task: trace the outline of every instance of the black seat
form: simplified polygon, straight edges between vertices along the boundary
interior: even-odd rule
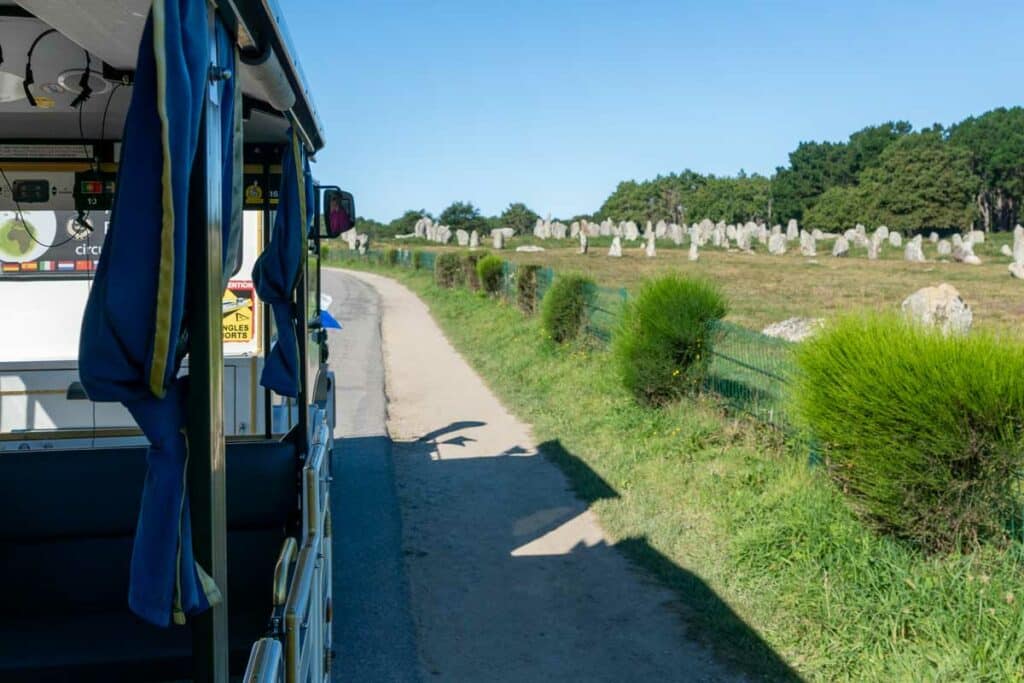
[[[16,451],[0,454],[0,608],[0,681],[165,680],[187,678],[191,669],[191,635],[188,628],[157,629],[139,620],[127,610],[128,568],[145,467],[145,448],[114,448],[93,450]],[[282,542],[293,529],[298,511],[298,458],[293,446],[283,442],[230,443],[227,448],[228,600],[233,672],[243,671],[250,644],[265,632],[271,609],[273,567]]]

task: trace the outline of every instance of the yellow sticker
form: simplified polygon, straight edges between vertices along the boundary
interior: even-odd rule
[[[254,303],[253,288],[251,282],[233,282],[229,283],[222,299],[222,326],[223,342],[228,343],[244,343],[251,342],[254,337]]]

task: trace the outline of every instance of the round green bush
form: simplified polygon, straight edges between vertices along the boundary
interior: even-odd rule
[[[517,303],[520,309],[526,314],[531,315],[535,313],[537,309],[537,274],[541,266],[534,264],[523,264],[516,267],[515,275],[517,296]]]
[[[1019,476],[1024,456],[1024,345],[982,334],[948,337],[894,315],[856,314],[837,319],[794,352],[798,371],[792,397],[803,425],[820,442],[829,472],[856,511],[879,529],[929,551],[947,551],[1007,540],[1012,527],[1020,534]]]
[[[463,280],[464,270],[462,260],[458,254],[453,252],[444,252],[437,255],[435,259],[435,281],[437,285],[447,288],[451,288],[461,284]]]
[[[484,292],[493,295],[500,293],[502,286],[504,270],[504,262],[500,257],[490,254],[478,261],[476,266],[478,279]]]
[[[563,343],[577,338],[585,326],[587,319],[587,307],[594,288],[593,280],[581,275],[570,274],[558,277],[547,291],[542,302],[542,326],[546,334],[557,343]]]
[[[704,280],[669,275],[644,283],[637,297],[625,305],[618,325],[613,334],[611,352],[623,384],[640,402],[651,405],[663,405],[699,389],[707,371],[715,334],[714,323],[726,315],[727,305],[724,295],[714,284]]]

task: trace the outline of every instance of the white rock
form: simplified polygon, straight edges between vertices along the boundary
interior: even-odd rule
[[[1012,277],[1019,279],[1024,279],[1024,263],[1016,262],[1009,264],[1008,269]]]
[[[938,242],[939,241],[939,237],[938,233],[933,231],[929,235],[929,241],[933,243],[933,244]]]
[[[780,234],[778,235],[770,235],[768,242],[768,248],[769,254],[776,255],[784,255],[786,252],[786,238]]]
[[[589,238],[586,230],[581,230],[578,235],[579,240],[580,244],[579,250],[579,254],[587,254],[589,247]]]
[[[911,262],[924,262],[926,261],[921,244],[921,237],[917,235],[914,239],[907,242],[904,252],[904,260]]]
[[[616,236],[612,239],[608,254],[609,257],[622,257],[622,250],[621,241],[620,237]]]
[[[816,245],[814,236],[805,230],[801,232],[800,239],[800,250],[802,256],[809,257],[816,256]]]
[[[840,236],[835,240],[831,254],[835,257],[844,257],[848,255],[850,247],[848,242],[845,237]]]
[[[942,239],[936,244],[937,252],[939,256],[949,256],[952,251],[952,247],[951,243],[947,240]]]
[[[479,247],[479,235],[474,228],[469,235],[469,249],[475,249]]]
[[[470,237],[468,232],[462,229],[457,229],[455,233],[458,245],[464,247],[469,244]]]
[[[1003,244],[1000,249],[1000,253],[1005,256],[1012,258],[1013,256],[1013,251],[1009,244]]]
[[[799,237],[799,227],[798,222],[794,219],[790,219],[787,224],[786,235],[787,241],[796,241]]]
[[[667,223],[663,220],[659,220],[655,226],[654,233],[656,238],[662,238],[666,237],[668,229]]]
[[[902,248],[902,235],[898,232],[890,232],[888,239],[891,246],[895,248]]]
[[[945,283],[936,286],[923,288],[907,297],[902,303],[902,311],[910,320],[924,325],[938,328],[944,334],[966,334],[970,330],[973,319],[972,311],[954,287]]]
[[[974,244],[981,244],[985,242],[986,236],[984,231],[978,230],[974,230],[969,233],[969,236]]]
[[[656,233],[652,232],[648,234],[645,246],[645,256],[648,258],[654,258],[656,255],[656,247],[655,245]]]
[[[503,231],[500,229],[496,229],[491,232],[492,242],[493,249],[500,250],[504,248],[505,235]]]
[[[692,241],[689,250],[688,261],[694,262],[699,260],[699,255],[698,244],[696,241]]]
[[[822,318],[812,318],[794,317],[780,322],[774,323],[763,329],[760,333],[766,336],[778,338],[793,342],[801,342],[811,336],[821,328],[824,322]]]
[[[546,250],[543,247],[535,245],[524,245],[516,247],[516,252],[532,253],[542,252]]]

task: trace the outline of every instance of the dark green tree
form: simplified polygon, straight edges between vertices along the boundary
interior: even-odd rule
[[[452,230],[461,229],[468,231],[475,230],[482,232],[487,228],[487,221],[472,203],[456,201],[442,211],[438,220],[441,224],[448,225]]]
[[[916,231],[935,228],[953,228],[966,229],[972,226],[977,214],[974,202],[982,182],[973,172],[970,152],[965,148],[947,143],[939,127],[902,138],[886,148],[879,158],[877,164],[865,170],[860,177],[860,188],[874,201],[878,211],[878,219],[890,227],[910,231]]]
[[[523,235],[531,232],[539,217],[537,214],[527,207],[524,203],[517,202],[510,204],[498,218],[496,227],[507,227],[514,228],[518,234]]]
[[[980,214],[981,224],[985,230],[1008,230],[1013,228],[1019,220],[1021,203],[1024,199],[1024,107],[998,108],[977,117],[971,117],[952,127],[949,133],[949,143],[968,149],[971,156],[972,169],[980,177],[982,184],[975,199]]]

